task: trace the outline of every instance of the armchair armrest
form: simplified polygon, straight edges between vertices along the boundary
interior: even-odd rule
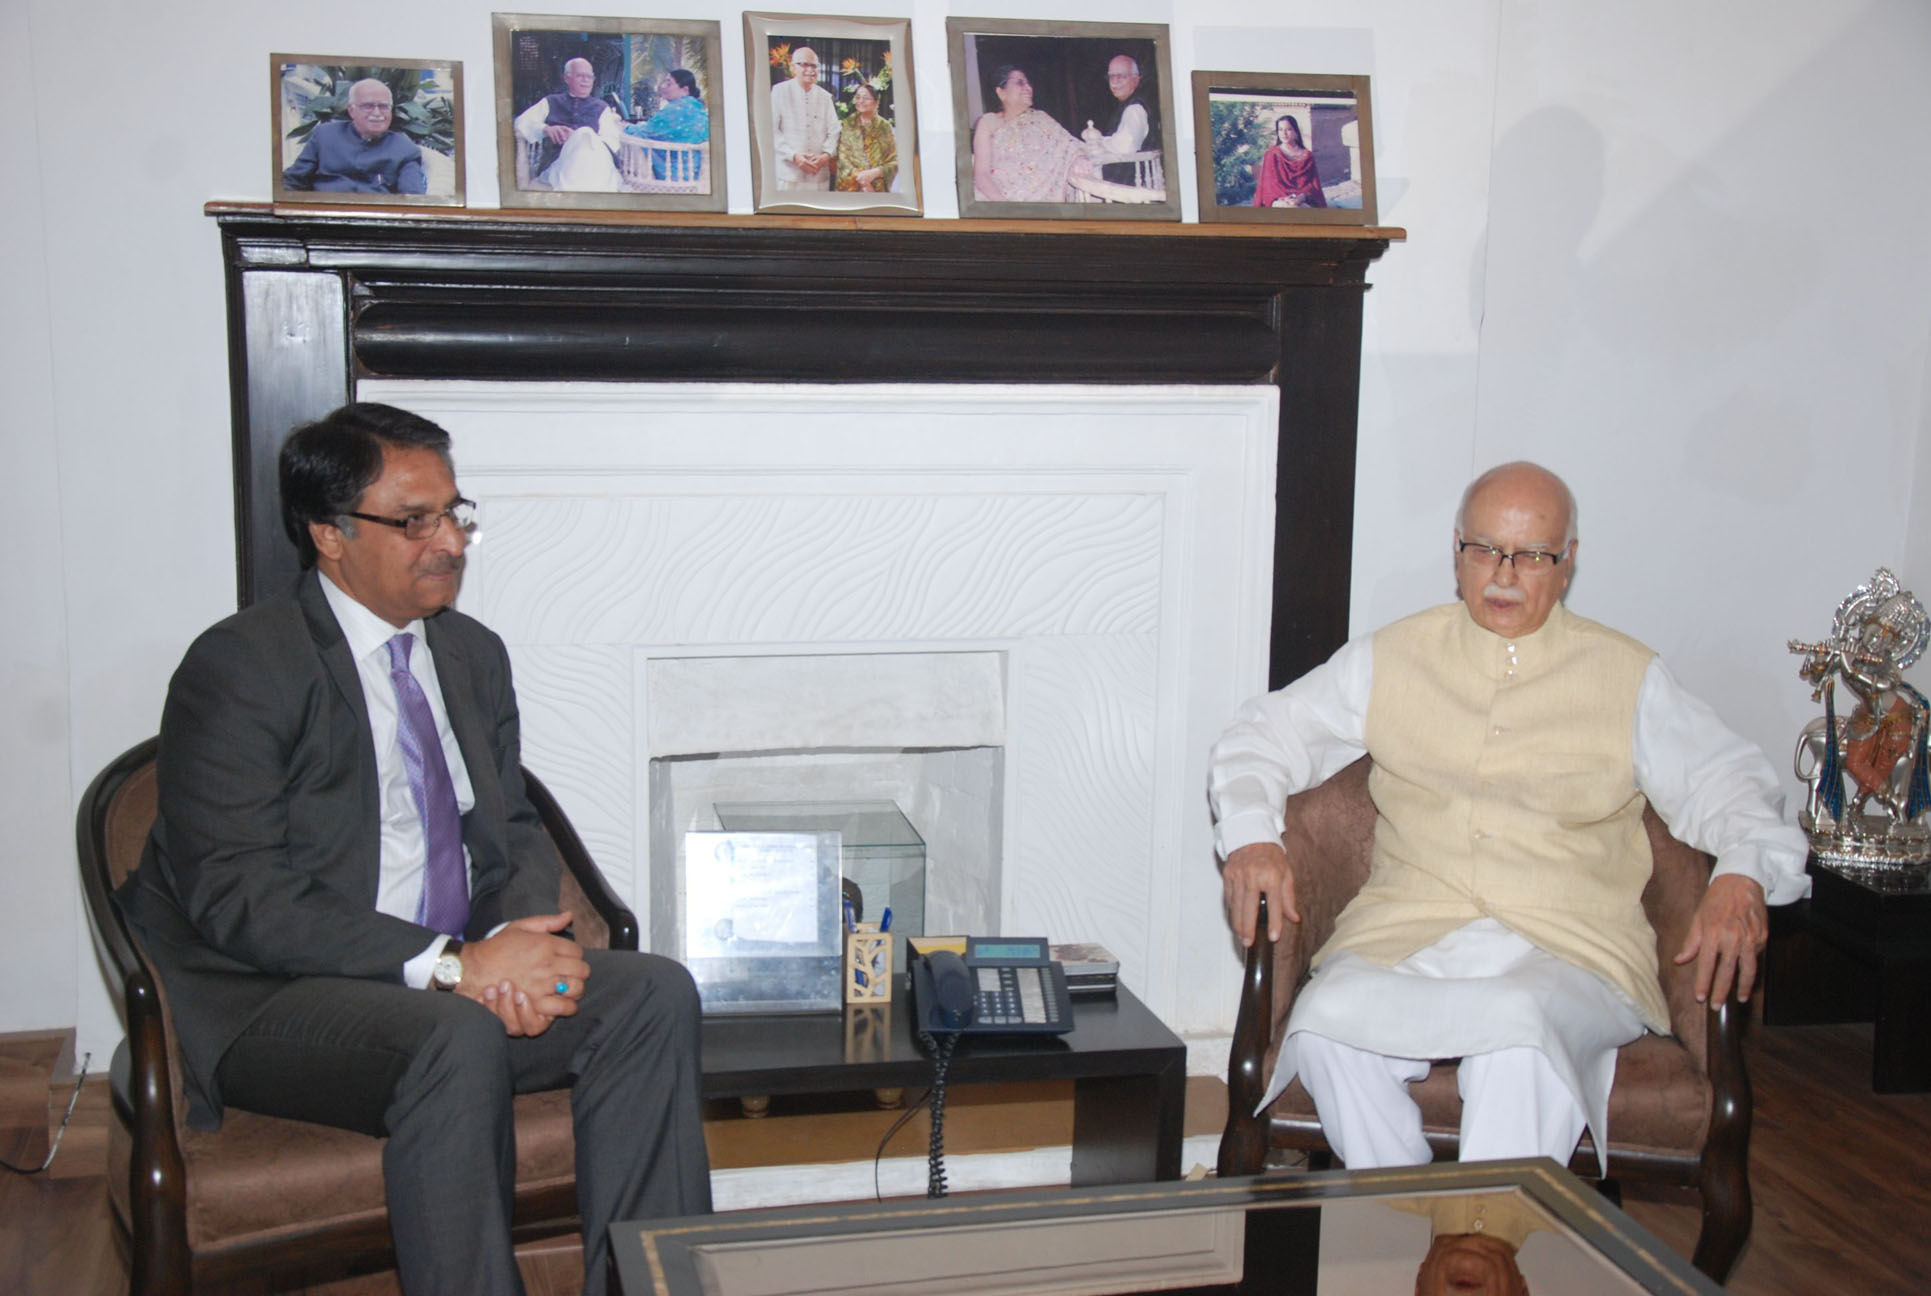
[[[1301,922],[1284,924],[1280,941],[1270,940],[1268,909],[1263,896],[1254,943],[1249,949],[1228,1068],[1229,1112],[1218,1159],[1220,1175],[1258,1174],[1266,1156],[1268,1120],[1255,1112],[1271,1074],[1275,1049],[1299,988],[1308,975],[1312,955],[1331,935],[1338,915],[1366,881],[1376,812],[1367,790],[1368,762],[1364,757],[1318,786],[1288,799],[1283,843],[1292,870]]]
[[[1733,992],[1725,1002],[1708,1004],[1706,1032],[1706,1069],[1712,1088],[1711,1116],[1699,1171],[1702,1225],[1692,1262],[1700,1269],[1721,1278],[1749,1235],[1753,1219],[1753,1203],[1748,1181],[1748,1147],[1751,1133],[1753,1097],[1743,1056],[1743,1036],[1749,1013]]]
[[[558,853],[563,866],[608,933],[608,948],[634,951],[639,948],[640,930],[634,913],[620,900],[604,878],[567,817],[545,785],[525,767],[522,771],[526,791]]]

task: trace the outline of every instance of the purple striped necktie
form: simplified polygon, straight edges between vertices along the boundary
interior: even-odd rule
[[[427,854],[422,893],[417,908],[417,922],[448,935],[461,936],[469,917],[468,881],[462,842],[460,816],[452,780],[429,704],[409,665],[414,636],[405,631],[386,643],[398,709],[398,737],[410,790],[423,825]]]

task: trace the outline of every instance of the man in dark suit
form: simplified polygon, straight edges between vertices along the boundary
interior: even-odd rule
[[[505,647],[493,632],[453,609],[475,511],[456,491],[446,431],[392,406],[358,403],[292,432],[279,458],[283,521],[306,567],[294,590],[223,620],[196,640],[170,683],[157,756],[158,816],[141,865],[117,895],[165,982],[186,1069],[191,1122],[216,1126],[225,1105],[388,1136],[383,1165],[399,1270],[409,1294],[521,1292],[508,1232],[514,1177],[512,1093],[571,1086],[588,1293],[605,1290],[611,1220],[708,1211],[710,1182],[701,1127],[697,993],[682,966],[651,954],[580,949],[556,907],[559,865],[520,779],[518,714]]]

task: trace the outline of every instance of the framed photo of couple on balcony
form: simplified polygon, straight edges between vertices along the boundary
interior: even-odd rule
[[[921,215],[922,200],[908,19],[745,12],[745,48],[755,210]]]
[[[1209,221],[1373,225],[1377,220],[1369,82],[1366,76],[1196,71],[1192,75],[1200,220]]]
[[[695,211],[723,211],[726,207],[724,133],[716,96],[723,91],[720,28],[716,22],[497,13],[493,20],[500,204],[504,208],[528,207]]]
[[[947,37],[954,77],[956,168],[960,213],[964,217],[1179,220],[1180,206],[1176,183],[1185,171],[1174,166],[1176,135],[1168,27],[1158,24],[1049,22],[948,18]]]

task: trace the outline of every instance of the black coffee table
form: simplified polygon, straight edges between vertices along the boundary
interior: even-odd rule
[[[963,1037],[951,1061],[947,1084],[1074,1081],[1073,1184],[1079,1186],[1179,1178],[1185,1102],[1186,1054],[1184,1043],[1126,988],[1113,997],[1075,999],[1075,1030],[1059,1037]],[[913,1036],[911,1006],[902,976],[890,1006],[852,1008],[841,1014],[710,1016],[703,1023],[703,1081],[707,1099],[924,1087],[932,1083],[933,1063]]]
[[[1879,1093],[1931,1092],[1931,876],[1922,870],[1873,882],[1839,872],[1813,859],[1807,867],[1814,883],[1811,899],[1771,909],[1770,938],[1765,961],[1764,1022],[1771,1026],[1874,1021],[1873,1090]]]

